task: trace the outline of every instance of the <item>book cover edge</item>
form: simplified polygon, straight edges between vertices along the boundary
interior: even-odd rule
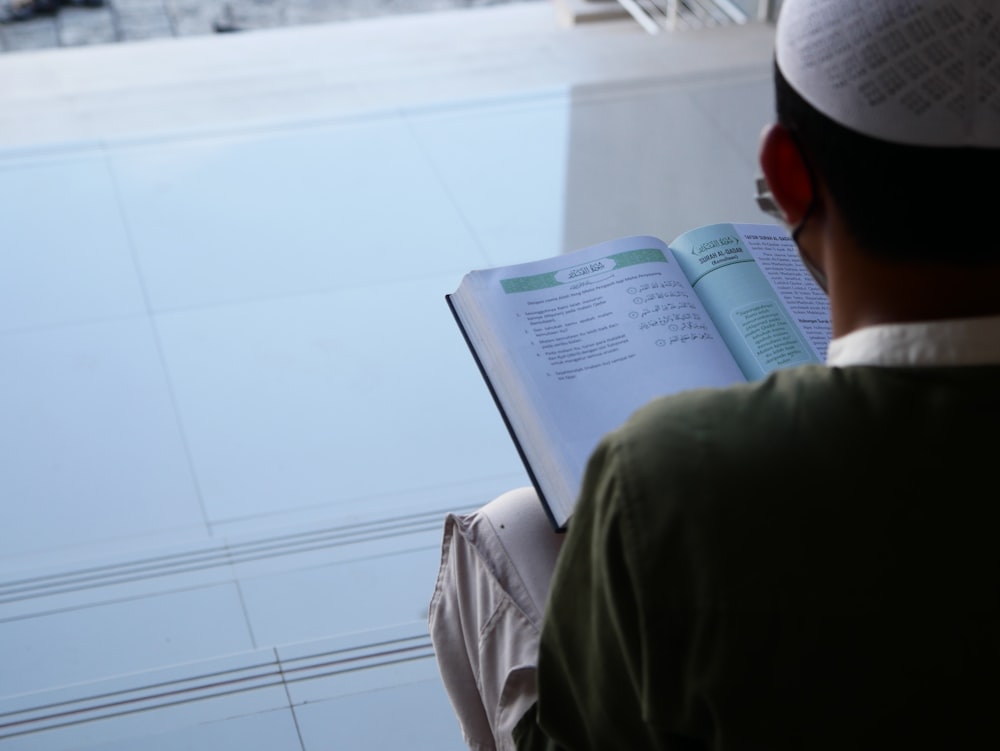
[[[509,419],[506,411],[479,355],[474,346],[452,298],[454,293],[444,295],[446,302],[494,402],[521,461],[538,496],[544,510],[551,524],[556,531],[561,532],[565,531],[567,525],[559,523],[541,488],[540,484],[521,443]]]

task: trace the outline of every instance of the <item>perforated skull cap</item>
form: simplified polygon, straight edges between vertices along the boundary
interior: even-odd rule
[[[926,146],[1000,148],[1000,2],[996,0],[784,0],[776,28],[776,62],[788,82],[805,100],[836,122],[870,136],[897,143]]]

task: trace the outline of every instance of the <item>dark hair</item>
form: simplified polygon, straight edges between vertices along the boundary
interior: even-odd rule
[[[1000,258],[1000,247],[994,233],[984,229],[1000,210],[1000,149],[924,147],[898,144],[870,137],[836,123],[805,101],[792,87],[775,64],[774,73],[777,120],[795,136],[812,170],[821,176],[841,212],[848,230],[861,245],[873,254],[886,259],[957,263],[997,262]]]

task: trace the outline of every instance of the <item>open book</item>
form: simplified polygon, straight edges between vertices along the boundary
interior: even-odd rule
[[[469,272],[447,300],[555,528],[563,530],[570,519],[588,458],[603,435],[621,424],[638,408],[657,396],[697,387],[719,387],[760,378],[774,369],[825,360],[830,325],[827,298],[801,263],[795,245],[783,227],[763,224],[715,224],[687,231],[669,244],[648,236],[627,237],[536,262]]]

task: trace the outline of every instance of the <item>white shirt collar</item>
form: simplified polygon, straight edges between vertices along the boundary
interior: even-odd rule
[[[888,324],[866,327],[834,339],[828,345],[827,364],[833,366],[869,365],[895,366],[904,365],[969,365],[1000,364],[1000,316],[994,317],[972,318],[900,324]]]

